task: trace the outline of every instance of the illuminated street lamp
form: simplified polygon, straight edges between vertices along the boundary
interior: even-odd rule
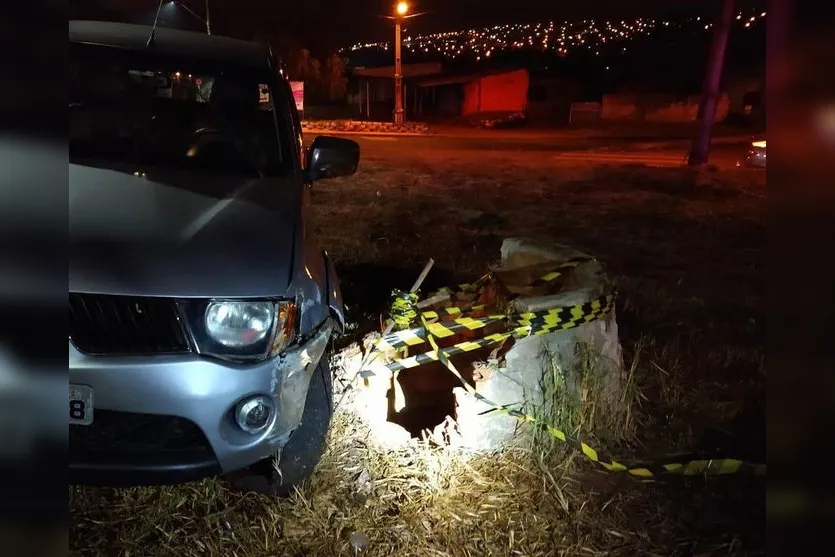
[[[402,88],[401,38],[401,22],[408,12],[409,6],[406,1],[401,1],[395,7],[395,65],[394,69],[395,89],[395,102],[394,125],[402,125],[404,122]]]
[[[410,5],[405,1],[401,1],[394,5],[394,15],[386,18],[395,20],[395,39],[394,43],[395,57],[394,71],[395,89],[395,102],[394,121],[395,125],[402,125],[404,122],[404,117],[402,87],[401,38],[401,24],[403,20],[423,14],[419,13],[409,15]]]

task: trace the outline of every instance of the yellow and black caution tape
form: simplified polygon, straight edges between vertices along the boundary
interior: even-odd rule
[[[474,313],[486,310],[488,306],[483,304],[482,305],[460,306],[454,306],[421,312],[428,322],[434,321],[446,316],[462,316],[470,313]]]
[[[479,330],[493,324],[505,321],[509,330],[504,333],[490,335],[483,338],[453,345],[457,353],[474,350],[481,347],[500,342],[511,336],[519,338],[573,328],[600,318],[612,310],[616,293],[611,293],[582,304],[553,308],[538,312],[530,312],[512,316],[501,314],[488,315],[483,317],[464,317],[443,321],[430,321],[426,316],[427,312],[421,315],[423,326],[394,332],[378,341],[377,348],[382,350],[416,346],[424,343],[429,335],[439,338],[445,338],[463,332]],[[417,319],[416,296],[408,298],[396,290],[392,307],[392,318],[399,327],[408,327]],[[430,362],[425,357],[417,356],[418,360],[426,363]],[[488,341],[476,346],[482,340]]]
[[[616,294],[614,292],[582,304],[555,308],[540,312],[532,312],[519,315],[515,322],[522,326],[529,326],[533,333],[540,334],[572,328],[598,319],[612,311]]]
[[[439,348],[431,333],[428,340],[433,349],[433,361],[440,361],[455,376],[470,395],[489,406],[494,410],[531,424],[546,431],[553,437],[579,451],[587,458],[596,463],[609,472],[625,473],[644,480],[648,480],[669,475],[695,476],[700,475],[726,475],[744,473],[766,476],[766,464],[756,464],[736,459],[711,459],[691,460],[684,462],[626,464],[605,456],[587,444],[557,428],[533,416],[526,414],[507,405],[500,405],[483,396],[463,378],[449,358],[454,353],[447,348]]]
[[[510,337],[512,333],[498,333],[470,341],[463,342],[444,348],[445,352],[448,356],[452,356],[463,353],[469,352],[501,342]],[[431,351],[399,359],[385,367],[391,371],[395,372],[420,366],[426,364],[439,361],[437,351],[433,350]],[[430,334],[429,338],[433,338]]]
[[[556,439],[575,449],[607,471],[615,473],[625,473],[642,480],[650,480],[669,475],[690,476],[723,475],[746,473],[762,476],[766,476],[766,466],[736,459],[693,459],[680,462],[649,462],[626,464],[604,455],[584,442],[537,418],[507,405],[500,405],[481,395],[460,373],[451,361],[449,357],[501,342],[512,336],[521,337],[572,328],[601,317],[612,310],[615,296],[614,292],[582,305],[557,308],[541,312],[531,312],[516,316],[511,330],[441,348],[435,340],[466,329],[472,330],[509,317],[496,315],[464,322],[443,322],[443,328],[434,327],[440,323],[432,323],[417,311],[417,296],[395,291],[392,307],[392,318],[399,326],[406,328],[419,318],[422,328],[399,331],[380,340],[382,345],[394,348],[429,342],[432,351],[401,359],[387,366],[393,373],[432,362],[440,362],[454,375],[469,394],[490,407],[492,411],[500,412],[540,428]]]
[[[477,319],[469,318],[458,319],[453,322],[444,323],[440,322],[427,323],[425,327],[394,332],[381,339],[377,345],[378,350],[395,349],[423,344],[428,333],[438,338],[444,338],[465,332],[470,332],[482,329],[492,324],[503,322],[508,318],[504,315],[495,315]]]
[[[416,305],[418,300],[417,294],[394,290],[391,308],[391,315],[394,322],[402,329],[406,329],[417,317]],[[486,310],[488,306],[480,303],[480,305],[454,306],[424,311],[421,315],[428,321],[436,321],[449,316],[461,316]],[[537,287],[545,285],[555,281],[562,276],[565,269],[574,268],[584,262],[590,261],[592,258],[588,256],[582,256],[558,264],[545,274],[531,282],[528,286]],[[444,287],[437,292],[453,295],[461,293],[470,297],[478,294],[482,287],[490,281],[490,275],[488,272],[473,283],[463,283],[454,288]],[[462,320],[461,325],[468,326]]]

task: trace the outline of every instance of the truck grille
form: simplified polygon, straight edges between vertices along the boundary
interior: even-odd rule
[[[200,428],[192,422],[184,418],[162,415],[135,413],[96,409],[93,422],[90,426],[70,425],[69,430],[70,453],[77,459],[85,460],[100,455],[116,458],[137,455],[149,456],[186,451],[211,451],[210,444]]]
[[[70,293],[69,298],[70,317],[69,336],[76,348],[81,352],[94,355],[133,355],[182,353],[190,350],[183,327],[179,320],[175,301],[171,299]]]

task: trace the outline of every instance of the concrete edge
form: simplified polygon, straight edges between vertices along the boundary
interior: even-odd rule
[[[531,141],[552,139],[553,135],[538,133],[508,135],[473,132],[469,133],[452,132],[447,130],[422,132],[403,132],[387,131],[383,132],[318,129],[302,129],[304,134],[359,136],[398,137],[436,137],[474,139],[516,140],[518,139]],[[661,141],[641,141],[629,142],[640,150],[666,149],[675,147],[683,143],[689,143],[693,140],[686,138],[679,138]],[[750,141],[750,137],[740,136],[713,137],[710,145],[721,145],[740,144]],[[597,140],[608,139],[608,136],[590,136],[583,138]],[[616,136],[611,139],[618,139]]]
[[[311,134],[338,135],[376,136],[407,137],[426,137],[436,135],[432,133],[406,132],[382,132],[360,131],[326,130],[328,129],[305,129],[303,128],[301,132]]]

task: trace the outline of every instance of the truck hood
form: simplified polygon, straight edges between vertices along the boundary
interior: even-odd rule
[[[300,215],[301,179],[250,179],[167,169],[145,169],[138,171],[115,164],[69,164],[69,291],[76,292],[146,296],[205,297],[258,297],[287,295],[293,272]]]

